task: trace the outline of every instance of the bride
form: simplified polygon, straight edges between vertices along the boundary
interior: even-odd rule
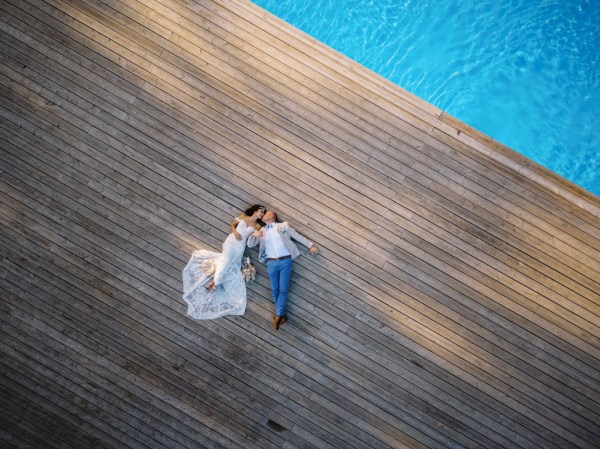
[[[190,260],[183,271],[183,298],[188,305],[188,315],[196,319],[212,319],[228,315],[243,315],[246,307],[246,287],[241,270],[241,263],[248,237],[255,232],[258,237],[258,231],[261,227],[261,219],[265,211],[265,207],[258,205],[253,205],[233,221],[231,225],[232,232],[223,243],[221,253],[204,250],[194,251]]]

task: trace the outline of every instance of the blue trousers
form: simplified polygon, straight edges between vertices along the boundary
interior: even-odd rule
[[[280,317],[286,315],[286,306],[293,263],[292,258],[280,260],[267,260],[266,265],[267,271],[270,279],[273,299],[275,303],[276,313]]]

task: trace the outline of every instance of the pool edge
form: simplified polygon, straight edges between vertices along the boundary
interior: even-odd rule
[[[494,160],[511,169],[537,184],[569,201],[580,208],[595,216],[600,218],[600,197],[544,166],[465,123],[443,110],[438,117],[446,133],[454,133],[453,137],[472,148],[481,152]]]

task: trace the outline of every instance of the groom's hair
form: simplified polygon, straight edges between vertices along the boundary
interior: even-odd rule
[[[277,222],[278,220],[278,214],[273,210],[270,211],[273,213],[274,217],[274,221]]]

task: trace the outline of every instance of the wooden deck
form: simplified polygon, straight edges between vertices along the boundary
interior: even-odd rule
[[[0,0],[0,221],[1,334],[0,339],[0,448],[487,448],[600,448],[600,200],[491,140],[243,0]],[[181,271],[194,248],[219,249],[232,216],[255,201],[273,208],[322,249],[318,257],[301,257],[295,265],[287,325],[274,332],[268,282],[262,265],[256,282],[250,284],[247,314],[203,323],[188,319],[181,295]]]

